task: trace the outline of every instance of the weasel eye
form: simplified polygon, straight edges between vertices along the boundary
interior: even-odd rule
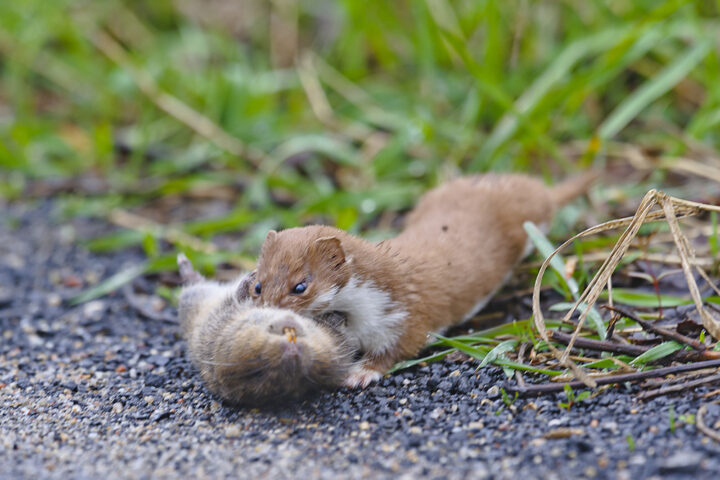
[[[258,282],[255,284],[254,291],[256,295],[260,295],[261,293],[261,284],[262,283]]]
[[[307,284],[304,280],[303,282],[299,283],[292,288],[291,293],[294,294],[301,294],[305,292],[307,288]]]

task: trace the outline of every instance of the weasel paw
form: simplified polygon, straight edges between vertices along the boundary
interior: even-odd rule
[[[365,388],[382,377],[382,373],[376,370],[369,369],[364,367],[354,367],[352,370],[344,380],[343,385],[349,388],[354,389],[359,387],[361,388]]]

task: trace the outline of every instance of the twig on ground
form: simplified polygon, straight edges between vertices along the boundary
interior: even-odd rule
[[[717,368],[709,368],[695,371],[686,374],[674,376],[672,378],[664,379],[648,379],[643,385],[649,388],[659,388],[665,386],[684,382],[701,377],[720,373]]]
[[[147,319],[169,323],[177,323],[176,317],[168,312],[164,311],[157,312],[145,305],[143,303],[134,292],[132,284],[128,283],[122,289],[122,293],[128,304],[133,309],[139,314]]]
[[[720,359],[716,360],[711,360],[660,368],[652,370],[618,375],[610,375],[606,377],[592,379],[598,385],[604,385],[621,383],[649,378],[713,367],[720,367]],[[587,386],[583,381],[576,381],[564,383],[546,383],[530,385],[523,387],[516,385],[509,384],[505,386],[505,390],[512,393],[517,393],[521,395],[538,395],[548,393],[556,393],[564,390],[567,384],[572,388],[583,388]]]
[[[609,341],[595,340],[582,337],[578,337],[574,343],[574,347],[578,348],[587,349],[598,351],[637,356],[646,352],[649,348],[630,344],[619,344]],[[566,333],[554,331],[549,331],[550,339],[562,344],[566,345],[571,341],[572,335]]]
[[[702,395],[702,398],[709,398],[715,396],[720,395],[720,389],[717,389],[710,392],[706,393]]]
[[[582,337],[577,337],[572,348],[578,348],[637,356],[646,352],[650,348],[629,344],[617,344],[612,342],[590,339]],[[720,359],[720,352],[706,350],[702,352],[681,350],[659,360],[661,361],[682,361],[684,362]],[[572,341],[572,335],[555,331],[550,331],[551,339],[559,343],[567,345]]]
[[[703,343],[679,333],[671,331],[661,327],[656,326],[649,322],[641,318],[632,312],[628,310],[619,307],[615,307],[608,305],[603,305],[602,308],[616,312],[634,321],[643,327],[645,330],[658,335],[687,345],[699,351],[705,351],[706,347]]]
[[[648,399],[669,393],[681,391],[701,385],[709,384],[717,382],[720,382],[720,374],[716,374],[677,384],[664,386],[660,388],[641,392],[638,396],[639,399]]]
[[[704,416],[707,411],[707,404],[703,404],[699,409],[696,415],[696,425],[697,429],[707,436],[720,443],[720,433],[717,431],[712,429],[706,425],[704,420]]]

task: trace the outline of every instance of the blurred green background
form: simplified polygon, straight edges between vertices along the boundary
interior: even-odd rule
[[[243,232],[240,252],[252,257],[268,228],[324,222],[372,236],[393,226],[394,213],[406,209],[425,189],[457,173],[495,170],[528,172],[556,179],[592,165],[602,167],[609,151],[631,145],[659,159],[717,151],[720,144],[720,0],[549,0],[419,1],[171,0],[26,0],[0,2],[0,196],[8,199],[53,197],[66,215],[99,215],[130,228],[90,242],[94,249],[109,249],[141,244],[151,258],[162,253],[162,241],[179,248],[215,253],[211,243],[227,232]]]

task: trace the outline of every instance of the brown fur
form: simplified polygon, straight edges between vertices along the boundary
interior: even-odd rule
[[[261,285],[261,295],[256,295],[250,285],[251,296],[257,304],[288,308],[302,314],[319,314],[326,308],[333,309],[332,303],[318,305],[316,300],[334,288],[342,291],[352,276],[369,282],[381,291],[389,293],[393,307],[385,311],[387,315],[399,311],[408,312],[397,339],[390,348],[363,348],[362,373],[347,384],[368,384],[367,372],[383,372],[399,360],[414,357],[426,342],[427,333],[461,322],[480,300],[492,294],[503,282],[507,275],[521,258],[527,241],[522,222],[531,221],[540,225],[549,223],[557,207],[586,190],[595,174],[589,174],[551,188],[532,178],[520,175],[489,175],[459,178],[428,192],[407,217],[405,229],[395,238],[374,245],[329,226],[312,226],[269,233],[259,257],[257,279]],[[304,294],[291,294],[292,287],[303,281],[308,284]]]

